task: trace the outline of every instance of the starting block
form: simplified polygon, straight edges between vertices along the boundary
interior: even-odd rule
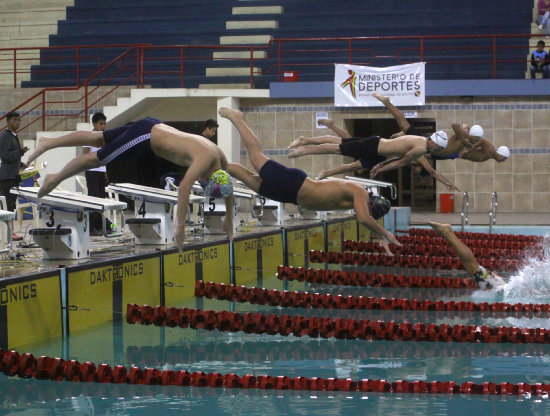
[[[393,200],[397,199],[397,186],[392,183],[380,181],[364,178],[352,176],[345,176],[345,179],[348,180],[360,183],[360,184],[364,185],[367,190],[370,191],[375,195],[380,195],[380,188],[390,188],[391,198]]]
[[[223,223],[225,219],[226,213],[225,201],[224,198],[208,198],[208,206],[205,206],[204,213],[204,224],[205,232],[209,234],[223,234]],[[258,195],[253,191],[246,189],[233,187],[234,202],[233,213],[234,217],[233,219],[234,231],[237,231],[237,223],[236,219],[237,213],[237,205],[240,199],[247,199],[251,201],[252,207],[254,207],[254,200]],[[255,213],[253,211],[253,217],[255,217]]]
[[[128,197],[135,201],[135,217],[126,219],[126,223],[134,235],[136,244],[171,244],[175,241],[174,234],[178,195],[177,191],[163,189],[150,187],[128,183],[122,183],[118,184],[109,184],[106,189],[117,194],[123,195]],[[203,207],[205,198],[200,196],[190,195],[189,203],[193,205],[193,213],[196,218],[193,220],[197,223],[201,223],[203,219]]]
[[[326,219],[327,215],[327,211],[322,211],[306,210],[298,206],[298,212],[300,216],[301,219],[308,220],[321,220]]]
[[[249,200],[251,208],[251,216],[257,219],[261,225],[282,225],[284,221],[284,203],[269,200],[261,196],[254,191],[244,188],[239,188],[233,187],[233,193],[235,198],[234,217],[235,232],[238,225],[236,220],[237,210],[237,206],[240,200]],[[210,198],[208,202],[208,207],[205,207],[204,220],[205,232],[212,234],[218,234],[223,233],[223,223],[226,213],[225,203],[223,198]]]
[[[251,216],[257,219],[260,225],[265,226],[279,226],[284,225],[285,215],[286,215],[285,208],[285,203],[272,200],[260,195],[254,191],[244,188],[244,183],[237,181],[239,188],[237,188],[237,192],[250,195],[251,203]]]
[[[0,210],[0,221],[6,224],[7,230],[7,234],[6,245],[4,248],[0,247],[0,254],[5,253],[10,251],[12,244],[12,231],[10,223],[14,219],[15,215],[14,212],[4,210]],[[1,242],[4,239],[0,239]]]
[[[10,192],[37,204],[42,214],[40,228],[30,229],[29,234],[33,236],[33,240],[43,249],[43,257],[47,259],[80,259],[89,257],[90,238],[89,233],[89,211],[98,211],[103,215],[105,211],[111,210],[120,211],[120,215],[124,217],[122,211],[127,208],[127,203],[112,200],[87,196],[82,194],[59,190],[55,190],[42,198],[38,198],[39,187],[21,187],[12,189]],[[103,231],[105,236],[109,238],[120,237],[123,233],[123,228],[117,233],[108,234],[103,220]]]
[[[272,200],[264,197],[260,197],[260,201],[261,215],[258,216],[258,219],[261,225],[268,226],[280,226],[284,225],[285,217],[286,213],[285,210],[285,203],[277,201]]]

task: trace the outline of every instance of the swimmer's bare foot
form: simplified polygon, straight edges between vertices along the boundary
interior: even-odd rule
[[[389,97],[376,93],[372,94],[372,96],[380,101],[385,105],[386,105],[390,104],[390,100]]]
[[[57,182],[56,184],[56,179],[54,174],[47,174],[44,178],[43,182],[37,194],[38,197],[42,197],[50,193],[58,184]]]
[[[304,136],[299,136],[298,138],[291,142],[291,144],[286,148],[289,149],[293,149],[306,144],[306,140]]]
[[[427,224],[431,227],[437,232],[441,235],[443,236],[447,235],[452,234],[452,226],[449,224],[443,224],[441,223],[428,221]]]
[[[26,164],[29,165],[42,154],[51,148],[52,144],[55,139],[51,138],[42,137],[38,137],[37,144],[35,150],[29,155],[27,159]]]
[[[295,158],[300,157],[306,154],[306,150],[304,146],[299,146],[301,147],[296,148],[288,155],[290,159],[291,158]]]
[[[238,120],[242,119],[243,113],[240,111],[232,108],[226,107],[221,107],[218,112],[220,116],[226,118],[230,120]]]

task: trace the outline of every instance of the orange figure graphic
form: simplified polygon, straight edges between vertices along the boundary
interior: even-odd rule
[[[356,98],[356,90],[355,92],[356,79],[355,72],[351,69],[347,71],[350,75],[341,85],[342,89],[343,88],[349,85],[350,86],[350,90],[353,97]]]

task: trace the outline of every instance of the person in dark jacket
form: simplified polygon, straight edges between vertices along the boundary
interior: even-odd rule
[[[17,196],[10,193],[10,188],[19,186],[20,180],[20,169],[25,167],[25,164],[21,162],[21,158],[25,152],[29,151],[28,147],[21,147],[17,134],[21,121],[19,113],[15,112],[9,112],[6,116],[7,124],[7,128],[0,133],[0,193],[6,198],[7,208],[8,211],[15,211]],[[23,238],[13,233],[13,240],[17,241]],[[12,231],[13,229],[13,221],[12,223]]]
[[[530,71],[531,75],[531,79],[536,79],[536,73],[538,72],[542,73],[542,76],[544,79],[549,78],[550,73],[549,68],[550,58],[548,53],[544,49],[545,45],[544,41],[541,40],[537,42],[537,49],[531,53],[531,66]]]

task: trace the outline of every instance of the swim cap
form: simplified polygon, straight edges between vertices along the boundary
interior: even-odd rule
[[[446,148],[448,142],[448,138],[447,134],[443,131],[438,131],[436,132],[430,136],[430,139],[437,145],[443,148]]]
[[[482,127],[478,125],[474,125],[470,128],[469,133],[469,135],[472,136],[480,138],[482,138],[484,134],[484,131]]]
[[[506,158],[506,159],[509,158],[510,154],[510,151],[508,147],[506,146],[501,146],[497,149],[497,153],[502,156]]]
[[[233,191],[232,180],[230,175],[226,171],[219,169],[212,174],[206,183],[203,187],[205,196],[216,198],[225,198],[229,196]]]
[[[369,194],[369,205],[371,216],[376,220],[384,216],[389,211],[391,207],[391,203],[386,199],[384,197],[375,195]]]

